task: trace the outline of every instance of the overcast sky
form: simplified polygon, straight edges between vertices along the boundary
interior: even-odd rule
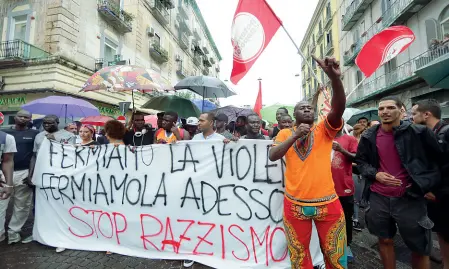
[[[302,78],[294,76],[301,73],[301,59],[289,38],[281,28],[273,38],[268,46],[244,78],[236,85],[228,82],[239,95],[221,100],[221,106],[230,105],[249,105],[253,106],[258,92],[258,77],[262,78],[262,87],[263,105],[269,105],[277,103],[286,104],[293,104],[302,99]],[[196,0],[223,59],[220,65],[221,71],[220,78],[229,80],[232,68],[233,54],[231,43],[231,27],[238,0]],[[268,2],[295,40],[299,46],[309,24],[318,0],[301,1],[297,0],[268,0]]]

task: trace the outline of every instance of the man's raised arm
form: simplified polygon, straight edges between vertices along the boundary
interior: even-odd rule
[[[340,127],[342,122],[342,116],[344,112],[346,104],[346,98],[342,81],[341,80],[341,70],[338,61],[334,58],[329,58],[327,57],[323,60],[318,59],[312,55],[313,58],[324,72],[325,72],[331,82],[333,92],[331,102],[331,110],[327,116],[328,123],[334,128]]]

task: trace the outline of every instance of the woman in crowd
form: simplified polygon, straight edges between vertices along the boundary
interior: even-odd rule
[[[99,145],[101,144],[97,142],[95,138],[95,128],[91,125],[82,125],[79,131],[79,135],[81,139],[81,143],[78,145],[85,146],[92,146]]]
[[[123,141],[126,131],[124,124],[117,120],[111,120],[107,122],[106,123],[104,127],[105,133],[105,135],[110,144],[120,145],[124,145],[124,141]]]

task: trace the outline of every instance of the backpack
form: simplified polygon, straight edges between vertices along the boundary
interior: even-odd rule
[[[438,139],[443,140],[444,142],[446,133],[447,132],[449,132],[449,124],[445,123],[443,123],[441,127],[439,129],[437,133]],[[449,141],[445,141],[447,143],[449,143]]]

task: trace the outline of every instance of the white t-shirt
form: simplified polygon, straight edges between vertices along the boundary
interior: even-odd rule
[[[5,140],[5,144],[0,146],[0,156],[4,154],[5,153],[16,153],[17,151],[15,139],[12,135],[7,134]],[[1,157],[0,159],[0,165],[1,163]]]
[[[192,139],[193,140],[220,140],[222,141],[226,139],[224,136],[215,132],[214,133],[206,137],[204,137],[203,133],[196,134]]]
[[[63,129],[61,129],[51,134],[53,134],[55,138],[55,141],[64,144],[76,144],[76,138],[74,134]],[[41,145],[45,138],[48,133],[47,131],[43,131],[37,135],[35,139],[34,144],[33,152],[37,153],[38,152]]]

